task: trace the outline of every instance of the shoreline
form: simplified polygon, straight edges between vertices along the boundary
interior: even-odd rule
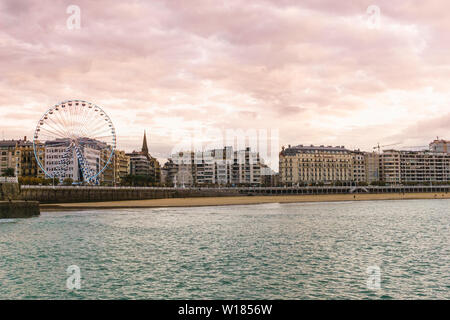
[[[313,195],[287,195],[265,196],[241,196],[219,197],[172,198],[118,201],[96,202],[64,203],[44,204],[40,204],[41,211],[55,211],[78,210],[101,209],[150,208],[173,207],[193,207],[212,206],[235,205],[246,205],[272,203],[292,203],[317,202],[365,201],[384,200],[401,200],[424,199],[450,199],[450,193],[444,193],[391,193],[369,194],[335,194]]]

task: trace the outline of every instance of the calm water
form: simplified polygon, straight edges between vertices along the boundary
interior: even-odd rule
[[[450,200],[413,200],[409,201],[380,201],[329,203],[277,204],[191,208],[132,209],[44,213],[38,218],[0,221],[0,298],[89,299],[339,299],[410,299],[414,298],[425,299],[450,298],[450,246],[449,239],[450,217]],[[78,265],[81,271],[81,289],[74,292],[66,289],[67,269],[71,265]],[[381,290],[369,290],[367,284],[369,266],[378,266],[381,271]]]

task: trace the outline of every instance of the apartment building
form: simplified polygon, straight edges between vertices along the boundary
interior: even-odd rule
[[[244,150],[235,151],[232,166],[232,184],[243,185],[254,185],[261,184],[261,166],[262,162],[257,152],[252,152],[250,148],[248,147]]]
[[[44,172],[37,163],[34,151],[33,142],[27,141],[25,136],[25,139],[18,141],[15,150],[16,164],[16,168],[17,176],[22,177],[30,177],[45,178],[45,174]],[[36,143],[36,152],[42,165],[44,163],[45,153],[45,149],[44,144],[40,143]]]
[[[56,139],[58,140],[46,141],[44,145],[45,151],[45,168],[47,172],[51,177],[54,176],[62,180],[69,177],[75,181],[83,181],[84,174],[91,176],[100,171],[100,161],[101,147],[94,141],[86,139],[85,143],[78,148],[78,151],[70,145],[70,141],[67,139]],[[80,165],[80,156],[84,163],[84,167]],[[87,172],[82,172],[84,168]]]
[[[130,175],[149,176],[154,176],[155,174],[154,168],[152,167],[148,158],[143,154],[139,152],[131,152],[133,153],[129,153],[125,154],[130,158]]]
[[[18,141],[16,140],[4,140],[0,141],[0,176],[2,176],[6,171],[6,169],[10,168],[14,170],[15,174],[16,175],[17,175],[16,168],[16,160],[15,151]]]
[[[383,181],[390,184],[413,183],[422,183],[445,182],[450,181],[450,154],[448,153],[425,151],[410,151],[384,150],[380,157],[380,163],[381,177]]]
[[[351,151],[341,146],[334,147],[330,146],[305,146],[301,145],[285,148],[280,153],[280,183],[285,184],[323,183],[328,184],[339,181],[343,182],[356,183],[364,182],[369,183],[380,181],[391,184],[446,182],[450,180],[450,155],[447,140],[434,140],[430,145],[430,150],[424,151],[413,151],[385,150],[381,153],[371,152],[364,152],[357,150]]]
[[[367,182],[367,178],[366,173],[367,175],[366,166],[366,153],[358,150],[357,151],[355,150],[356,151],[351,151],[352,159],[352,169],[353,167],[352,181],[356,182],[357,183],[363,182]]]
[[[124,151],[119,150],[115,150],[114,154],[111,158],[110,163],[101,175],[100,182],[105,185],[113,186],[120,183],[126,176],[130,174],[130,157],[126,155]],[[110,149],[103,149],[101,153],[101,158],[102,164],[107,162],[110,154]]]
[[[13,169],[15,176],[22,177],[37,177],[44,178],[44,173],[37,163],[34,153],[33,142],[27,141],[25,136],[23,140],[6,140],[0,141],[0,176],[3,175],[7,168]],[[38,142],[36,150],[38,156],[43,164],[44,154],[44,145],[39,143]]]
[[[375,152],[365,152],[364,155],[365,168],[366,182],[369,184],[373,182],[380,181],[381,176],[380,173],[380,154]]]
[[[167,183],[171,184],[175,181],[180,182],[178,175],[181,171],[186,179],[187,171],[192,178],[189,182],[196,185],[261,185],[261,168],[262,162],[257,152],[252,152],[249,147],[244,150],[234,151],[230,145],[223,148],[197,152],[187,151],[189,152],[180,152],[173,154],[163,168]]]

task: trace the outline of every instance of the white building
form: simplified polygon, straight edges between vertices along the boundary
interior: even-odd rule
[[[231,146],[227,146],[222,149],[218,149],[196,152],[181,152],[171,155],[172,166],[176,166],[178,171],[190,172],[193,179],[188,181],[198,185],[229,185],[234,184],[257,185],[261,184],[261,161],[258,152],[252,152],[249,148],[235,152]],[[176,173],[170,175],[175,177]]]
[[[101,146],[91,142],[89,143],[83,143],[78,149],[81,156],[77,155],[77,150],[73,147],[70,146],[70,142],[67,140],[55,140],[45,142],[45,168],[48,174],[59,178],[62,180],[69,177],[75,181],[83,181],[83,167],[81,166],[81,162],[85,162],[84,169],[88,172],[84,173],[90,176],[100,171],[100,148]]]

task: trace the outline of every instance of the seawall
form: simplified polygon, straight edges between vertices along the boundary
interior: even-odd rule
[[[20,190],[19,184],[16,182],[6,182],[0,181],[0,201],[3,200],[14,200],[19,198]]]
[[[41,203],[63,203],[86,202],[116,201],[150,199],[181,198],[204,197],[215,197],[236,196],[240,193],[236,190],[206,189],[185,189],[163,188],[149,188],[141,187],[133,188],[93,187],[39,187],[27,186],[21,188],[20,198],[23,200],[34,201],[38,201]]]
[[[361,194],[387,194],[434,193],[441,193],[446,194],[450,192],[450,186],[403,186],[381,187],[374,186],[366,187],[298,187],[242,188],[173,188],[151,187],[115,187],[63,186],[21,186],[20,199],[30,201],[37,201],[48,204],[55,203],[107,202],[114,201],[144,200],[159,199],[184,198],[213,197],[259,196],[282,196],[315,195],[333,195],[346,194],[350,195]]]
[[[26,218],[34,216],[38,216],[40,213],[39,201],[26,201],[20,200],[20,188],[17,182],[17,178],[4,178],[0,180],[0,219],[17,218]]]
[[[26,218],[36,216],[40,214],[39,202],[35,201],[0,201],[0,219],[17,218]]]

